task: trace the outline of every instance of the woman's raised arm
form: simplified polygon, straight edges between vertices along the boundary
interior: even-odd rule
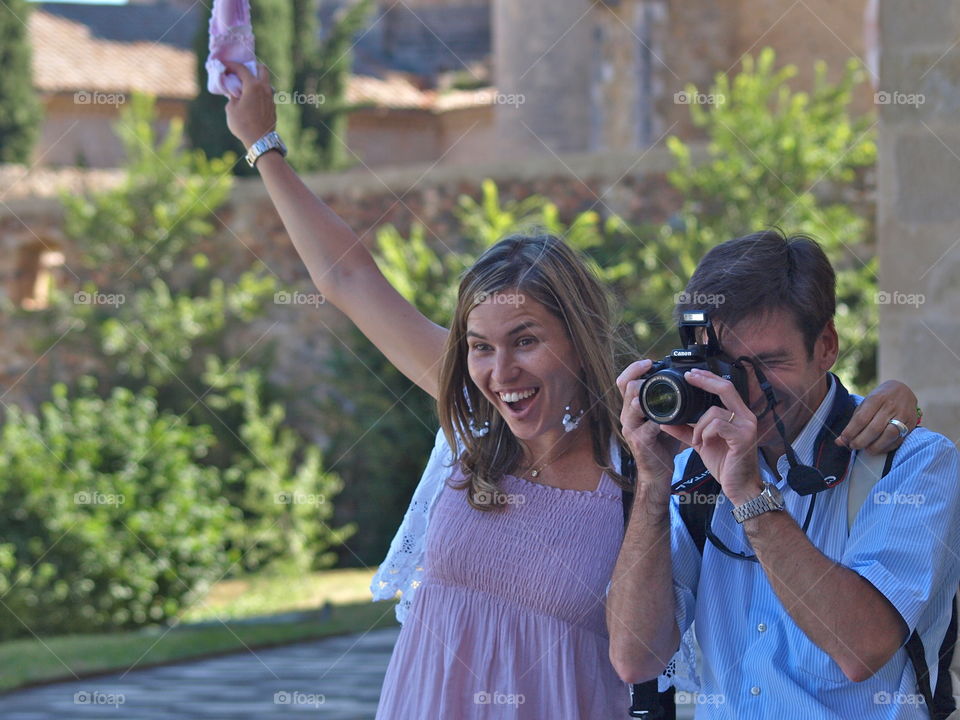
[[[433,397],[438,393],[439,367],[448,331],[429,320],[397,292],[383,276],[370,253],[352,230],[308,188],[278,152],[266,152],[257,161],[257,167],[270,197],[295,247],[317,288],[326,299],[346,314],[401,372]],[[277,125],[272,89],[267,68],[260,63],[258,77],[254,77],[243,64],[226,62],[227,69],[241,78],[243,89],[240,98],[230,98],[226,107],[227,123],[230,130],[247,148]]]

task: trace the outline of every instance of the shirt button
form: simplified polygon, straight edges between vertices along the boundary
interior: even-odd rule
[[[761,693],[761,689],[757,686],[753,686],[750,690],[750,693],[755,696],[759,695]]]
[[[757,628],[758,632],[764,632],[767,630],[767,626],[763,623],[758,623]]]

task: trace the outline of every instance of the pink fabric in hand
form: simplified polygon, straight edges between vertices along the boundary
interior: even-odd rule
[[[250,10],[248,0],[214,0],[209,27],[209,55],[205,65],[208,76],[207,88],[210,93],[240,97],[242,85],[240,78],[226,70],[223,60],[243,63],[256,77],[258,73],[254,47],[254,38],[250,21]]]

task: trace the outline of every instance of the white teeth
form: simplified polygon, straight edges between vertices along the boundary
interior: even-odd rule
[[[499,396],[502,401],[509,403],[515,402],[529,397],[536,393],[536,389],[531,389],[520,392],[499,393]]]

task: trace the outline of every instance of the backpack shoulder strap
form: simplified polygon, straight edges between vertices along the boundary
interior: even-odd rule
[[[951,663],[956,661],[955,650],[957,635],[957,598],[955,598],[951,620],[940,648],[937,685],[931,688],[931,680],[924,647],[918,632],[914,630],[905,645],[908,658],[915,671],[918,692],[923,698],[933,720],[948,720],[957,708],[952,682]],[[849,533],[858,513],[877,481],[889,472],[896,450],[884,455],[870,455],[861,451],[856,454],[849,478],[847,517]]]
[[[625,532],[629,518],[634,497],[634,490],[636,482],[636,467],[634,459],[625,448],[621,448],[620,453],[620,465],[619,470],[622,477],[629,483],[629,487],[622,487],[622,504],[624,527]]]
[[[958,614],[960,614],[960,591],[953,600],[951,619],[939,652],[938,676],[936,686],[933,690],[933,707],[947,720],[960,720],[960,713],[956,713],[960,706],[960,655],[955,651],[958,637]]]
[[[684,469],[683,477],[686,484],[684,491],[680,493],[679,513],[686,529],[696,546],[701,556],[703,555],[708,527],[710,526],[716,505],[716,499],[723,490],[718,482],[712,477],[697,453],[691,452]]]

